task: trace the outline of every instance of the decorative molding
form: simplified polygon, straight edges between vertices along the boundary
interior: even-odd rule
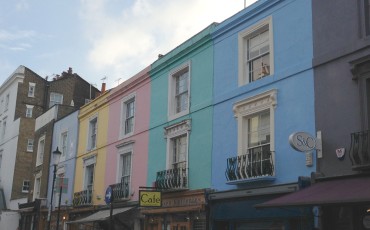
[[[243,116],[255,113],[255,112],[267,109],[272,106],[275,109],[277,105],[277,91],[278,90],[274,89],[265,92],[261,94],[251,97],[235,103],[233,107],[234,117],[237,117],[241,115]]]
[[[181,135],[190,131],[191,129],[191,120],[188,119],[172,125],[165,127],[164,134],[165,138],[170,138]]]

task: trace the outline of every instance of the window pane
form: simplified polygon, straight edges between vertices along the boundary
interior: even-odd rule
[[[175,110],[177,114],[178,113],[187,109],[188,105],[188,78],[189,74],[188,71],[187,71],[176,77],[176,89],[175,100],[176,106]]]
[[[126,109],[125,126],[125,134],[131,133],[133,131],[134,119],[134,111],[135,107],[134,100],[132,100],[126,103]]]
[[[179,164],[185,162],[186,162],[187,143],[187,136],[186,135],[179,137],[175,138],[172,140],[173,148],[173,157],[172,162],[174,166],[174,168],[179,167]],[[183,164],[182,166],[184,166]]]
[[[270,143],[270,116],[269,112],[265,112],[257,115],[248,119],[248,148],[252,148],[261,145]]]

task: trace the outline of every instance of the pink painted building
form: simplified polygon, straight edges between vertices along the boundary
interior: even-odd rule
[[[143,70],[134,76],[113,89],[108,99],[109,106],[108,139],[105,179],[105,188],[111,187],[113,191],[112,194],[115,203],[122,205],[137,203],[138,199],[140,186],[146,186],[147,174],[148,152],[148,134],[150,110],[150,81],[149,74],[150,66]]]

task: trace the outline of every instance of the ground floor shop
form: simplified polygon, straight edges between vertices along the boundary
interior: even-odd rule
[[[142,208],[141,212],[145,217],[145,221],[144,225],[146,230],[206,230],[207,220],[205,190],[192,190],[194,191],[162,192],[162,206],[155,208]]]
[[[268,201],[257,206],[264,209],[279,208],[290,208],[294,207],[311,209],[313,211],[315,219],[314,224],[314,229],[323,230],[329,230],[333,229],[340,230],[365,230],[370,229],[370,175],[355,176],[349,176],[329,178],[322,178],[318,180],[311,186],[296,192],[274,199]]]
[[[68,230],[100,230],[109,229],[132,230],[141,230],[143,225],[143,217],[140,212],[136,205],[132,206],[126,206],[117,204],[113,204],[113,207],[106,206],[88,214],[85,212],[83,213],[74,211],[70,215],[70,219],[66,223]]]
[[[263,230],[304,230],[312,229],[313,225],[313,214],[309,208],[256,208],[257,205],[278,197],[289,192],[295,191],[299,187],[294,184],[279,186],[254,189],[243,189],[231,191],[210,193],[208,202],[209,208],[209,229],[214,230],[250,230],[254,229]]]

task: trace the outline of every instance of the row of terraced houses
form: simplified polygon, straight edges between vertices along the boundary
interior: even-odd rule
[[[370,229],[370,138],[369,134],[370,118],[370,0],[260,0],[220,23],[213,23],[165,55],[159,55],[157,60],[115,88],[98,90],[70,69],[51,79],[44,79],[25,66],[21,66],[0,86],[0,228],[28,230],[45,229],[89,229],[182,230],[311,229]]]

